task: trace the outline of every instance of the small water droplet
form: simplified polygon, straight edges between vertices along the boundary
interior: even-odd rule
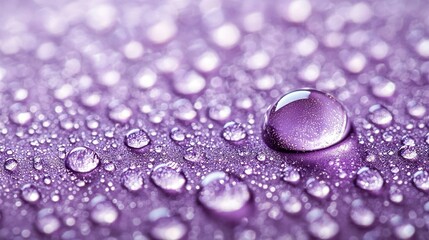
[[[383,185],[384,181],[378,170],[374,169],[371,169],[367,167],[363,167],[357,172],[356,183],[359,188],[372,192],[376,192],[380,191]]]
[[[39,190],[34,186],[30,184],[27,184],[23,186],[21,190],[21,196],[23,200],[29,203],[33,203],[37,202],[40,198],[41,196]]]
[[[12,172],[16,170],[18,166],[18,161],[13,158],[10,158],[6,160],[4,164],[4,168],[8,171]]]
[[[108,114],[109,118],[113,121],[118,123],[122,123],[123,124],[128,122],[131,117],[133,113],[131,109],[125,105],[122,104],[118,104],[118,105],[111,108]]]
[[[390,126],[393,120],[393,116],[391,112],[386,108],[384,106],[380,105],[377,104],[370,107],[368,117],[369,121],[375,124],[380,127],[385,127]]]
[[[225,124],[222,131],[222,137],[226,140],[232,142],[238,142],[246,138],[247,136],[247,134],[245,128],[239,123],[232,121]]]
[[[414,146],[404,145],[406,146],[402,146],[399,151],[399,155],[405,159],[410,160],[416,160],[418,156],[416,149],[416,147]]]
[[[334,220],[331,216],[325,213],[320,209],[315,209],[311,210],[306,216],[307,221],[309,222],[309,226],[308,226],[310,234],[313,236],[319,239],[330,239],[334,237],[338,234],[339,230],[339,225]]]
[[[181,169],[175,169],[167,164],[161,164],[156,166],[153,170],[151,174],[151,178],[152,180],[155,184],[157,186],[163,190],[168,193],[173,193],[173,194],[182,192],[185,184],[186,183],[186,179],[184,175],[180,170]]]
[[[164,208],[159,208],[150,212],[149,216],[151,223],[150,233],[151,237],[157,240],[177,240],[184,239],[188,231],[188,227],[182,219],[178,216],[172,216],[168,210]]]
[[[290,183],[297,183],[300,179],[301,178],[299,173],[297,169],[291,166],[288,166],[283,169],[283,180]]]
[[[414,236],[415,232],[416,231],[414,226],[412,224],[408,223],[402,223],[401,225],[395,226],[394,231],[395,236],[399,239],[410,239]]]
[[[121,177],[122,185],[127,189],[132,192],[140,190],[143,186],[144,182],[143,177],[141,173],[135,169],[128,169],[124,171]]]
[[[307,180],[306,185],[306,191],[311,195],[317,198],[318,198],[322,199],[327,197],[329,195],[330,191],[330,189],[326,182],[322,180],[323,181],[316,180],[315,178],[311,178]]]
[[[346,137],[350,128],[350,124],[344,107],[331,95],[315,90],[305,89],[290,92],[279,99],[267,112],[263,126],[263,135],[264,139],[269,146],[278,149],[297,151],[309,151],[321,149],[334,145]]]
[[[223,172],[212,172],[206,176],[202,182],[202,188],[199,194],[198,198],[202,205],[215,214],[226,217],[235,219],[236,218],[240,218],[247,214],[247,210],[251,199],[251,194],[249,189],[246,184],[230,176]]]
[[[135,149],[141,149],[147,146],[151,141],[148,135],[145,130],[139,129],[133,129],[129,131],[128,131],[125,137],[125,140],[124,140],[127,147]]]
[[[281,200],[283,207],[283,208],[287,213],[292,214],[296,214],[300,212],[302,208],[302,204],[300,200],[296,197],[291,195],[289,192],[284,192],[286,193],[282,193],[280,200]]]
[[[115,205],[105,197],[101,195],[98,195],[92,199],[90,203],[91,205],[92,210],[91,208],[90,214],[91,220],[100,225],[110,225],[112,224],[118,219],[119,215],[119,211]]]
[[[100,159],[96,152],[93,151],[93,150],[86,147],[76,147],[69,152],[66,159],[66,167],[75,172],[82,173],[87,173],[92,171],[97,168],[100,162]]]
[[[175,126],[172,130],[171,128],[170,135],[171,139],[175,141],[180,142],[184,140],[185,138],[186,137],[184,132],[180,129],[176,127]]]
[[[376,217],[374,213],[368,208],[362,205],[364,204],[359,200],[355,200],[352,204],[352,207],[350,213],[350,217],[354,224],[358,226],[364,227],[368,227],[372,225],[374,222]]]
[[[47,235],[49,235],[55,232],[60,228],[61,224],[61,222],[59,218],[54,214],[54,210],[50,208],[46,208],[41,210],[37,213],[35,224],[38,230],[43,233]]]
[[[416,172],[415,172],[413,176],[413,182],[415,186],[419,189],[423,191],[428,191],[429,189],[429,173],[425,170],[420,170]]]

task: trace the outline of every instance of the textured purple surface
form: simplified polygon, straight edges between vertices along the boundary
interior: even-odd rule
[[[332,239],[427,239],[429,235],[429,175],[428,171],[429,127],[427,109],[429,102],[429,2],[421,0],[339,1],[334,0],[252,1],[189,0],[169,1],[12,1],[0,0],[0,163],[0,239]],[[347,109],[352,130],[345,139],[329,148],[305,153],[275,151],[265,144],[262,137],[262,127],[267,109],[286,93],[300,88],[312,88],[331,94]]]

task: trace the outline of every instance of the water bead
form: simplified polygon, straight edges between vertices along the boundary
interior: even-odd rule
[[[137,170],[135,169],[126,169],[122,174],[121,179],[122,185],[128,190],[132,192],[138,191],[138,190],[142,189],[144,182],[142,174]]]
[[[330,193],[330,189],[328,185],[325,181],[320,181],[315,179],[315,178],[311,178],[307,180],[306,185],[306,189],[307,193],[308,193],[314,197],[321,199],[322,199],[326,198],[329,194]]]
[[[289,166],[287,166],[287,167],[283,169],[283,180],[290,183],[296,183],[301,179],[300,174],[296,168]]]
[[[41,210],[37,213],[36,221],[35,219],[35,224],[38,230],[43,233],[47,235],[53,234],[55,232],[60,228],[61,224],[61,222],[59,218],[54,214],[54,210],[50,208],[46,208]]]
[[[4,167],[7,171],[12,172],[16,170],[18,166],[18,161],[13,158],[11,158],[7,159],[4,163]]]
[[[306,218],[309,223],[308,227],[311,235],[319,239],[331,239],[335,237],[338,233],[340,229],[340,228],[337,222],[329,215],[325,213],[321,210],[316,208],[316,209],[311,210],[306,216]]]
[[[98,195],[92,199],[90,203],[90,204],[92,208],[90,212],[90,214],[91,220],[100,225],[110,225],[114,223],[118,218],[119,214],[119,211],[115,205],[105,197],[101,195]]]
[[[202,188],[199,193],[198,198],[202,205],[216,215],[232,218],[239,218],[245,215],[248,212],[246,211],[251,199],[251,194],[249,189],[246,184],[230,176],[223,172],[217,171],[219,172],[213,172],[207,175],[202,182]]]
[[[100,161],[100,159],[96,152],[95,152],[91,149],[84,147],[77,147],[73,149],[72,149],[67,156],[65,163],[66,163],[66,167],[71,170],[78,173],[87,173],[93,171],[99,165]]]
[[[164,208],[159,208],[154,210],[149,213],[149,218],[151,226],[150,227],[150,234],[153,239],[160,240],[177,240],[184,239],[188,231],[188,227],[186,223],[178,216],[172,216],[168,209]]]
[[[409,160],[416,160],[418,156],[415,146],[405,145],[401,147],[399,151],[399,155],[403,158]]]
[[[368,116],[368,120],[376,125],[380,127],[385,127],[390,126],[393,120],[393,116],[391,112],[385,107],[381,105],[377,104],[370,107]]]
[[[144,130],[140,129],[131,129],[126,135],[124,140],[127,147],[134,149],[141,149],[147,146],[151,141],[148,135]]]
[[[40,199],[41,195],[38,189],[34,186],[30,184],[27,184],[23,186],[21,190],[21,198],[25,201],[29,203],[34,203],[38,201]]]
[[[429,173],[425,170],[420,170],[416,172],[415,172],[412,179],[415,186],[419,189],[423,191],[428,191],[429,189]]]
[[[151,174],[151,178],[155,185],[162,189],[164,191],[168,193],[173,193],[173,194],[182,192],[186,181],[184,174],[178,169],[175,169],[167,164],[161,164],[156,166],[153,170]]]
[[[245,128],[239,123],[231,121],[231,122],[226,123],[222,131],[222,137],[226,140],[230,142],[238,142],[246,138],[247,136],[247,134]]]
[[[339,142],[345,138],[349,132],[350,128],[350,123],[345,108],[331,95],[317,90],[309,89],[301,89],[290,92],[279,99],[274,105],[270,107],[265,116],[265,120],[263,126],[263,136],[266,143],[271,147],[276,149],[292,151],[311,151],[326,148]]]
[[[371,169],[367,167],[362,167],[357,173],[356,181],[356,185],[360,188],[364,190],[372,192],[376,192],[380,191],[384,183],[384,181],[378,170],[374,169]]]

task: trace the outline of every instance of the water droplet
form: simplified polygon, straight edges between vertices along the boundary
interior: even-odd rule
[[[301,23],[306,21],[310,16],[312,12],[312,6],[310,1],[306,0],[295,0],[288,2],[288,3],[285,7],[285,9],[282,9],[282,15],[285,20],[295,23]]]
[[[221,104],[217,104],[215,105],[210,107],[208,111],[208,116],[213,120],[222,122],[223,121],[227,120],[230,116],[232,112],[231,108],[227,105]]]
[[[190,121],[194,119],[197,115],[197,113],[194,108],[192,103],[189,100],[185,99],[181,99],[173,103],[173,116],[177,119],[183,121]]]
[[[141,173],[135,169],[128,169],[124,171],[121,177],[122,185],[127,189],[130,191],[134,191],[132,192],[139,190],[143,187],[144,182],[143,177]]]
[[[175,78],[174,82],[173,83],[174,88],[177,92],[177,93],[185,95],[192,95],[200,93],[205,87],[206,85],[206,81],[204,77],[194,71],[190,71],[188,72],[182,76]]]
[[[184,239],[188,231],[188,227],[185,223],[180,217],[176,216],[172,216],[168,210],[164,208],[160,208],[152,211],[149,216],[151,223],[150,233],[151,237],[157,240],[177,240]]]
[[[198,150],[193,148],[194,147],[189,147],[191,148],[187,148],[185,153],[184,155],[184,159],[191,162],[200,162],[202,160],[203,156],[203,155],[200,150],[199,152]]]
[[[231,121],[225,124],[222,131],[222,137],[226,140],[232,142],[237,142],[242,140],[246,138],[247,136],[247,134],[245,128],[239,123]]]
[[[288,166],[283,169],[283,180],[290,183],[297,183],[300,179],[301,178],[299,173],[296,168],[295,168],[291,166]]]
[[[18,161],[12,158],[10,158],[6,160],[4,164],[4,168],[8,171],[12,172],[16,170],[18,166]]]
[[[316,209],[311,210],[306,216],[306,218],[309,223],[309,231],[311,235],[319,239],[330,239],[334,237],[338,234],[339,230],[339,225],[334,220],[331,216],[325,213],[321,210],[316,208]]]
[[[375,96],[379,98],[388,98],[392,97],[395,93],[396,89],[396,84],[393,82],[387,79],[380,77],[376,77],[371,80],[371,90],[374,95]]]
[[[184,174],[179,170],[181,169],[175,169],[167,164],[161,164],[156,166],[153,170],[151,174],[151,178],[152,180],[155,184],[156,185],[163,190],[168,193],[173,193],[173,194],[182,192],[186,181]]]
[[[414,236],[415,232],[415,228],[412,224],[408,223],[404,223],[399,225],[394,228],[394,232],[395,236],[399,239],[410,239]]]
[[[125,137],[125,143],[127,147],[135,149],[141,149],[147,146],[151,141],[148,135],[144,130],[140,129],[133,129],[128,132],[127,133]]]
[[[34,186],[30,184],[27,184],[23,186],[21,190],[21,198],[25,201],[29,203],[33,203],[37,202],[40,198],[41,196],[39,190]]]
[[[175,141],[180,142],[184,140],[185,140],[185,133],[180,129],[176,127],[175,126],[172,130],[171,128],[170,135],[171,139]]]
[[[118,219],[119,215],[119,211],[115,205],[105,197],[101,195],[98,195],[92,199],[90,203],[92,208],[90,212],[90,214],[91,220],[100,225],[110,225],[112,224]]]
[[[41,210],[37,213],[35,224],[38,230],[43,233],[47,235],[49,235],[55,232],[60,228],[61,224],[61,223],[58,217],[54,214],[54,210],[50,208],[46,208]]]
[[[263,135],[264,139],[269,146],[279,149],[297,151],[309,151],[321,149],[334,145],[346,137],[350,129],[350,125],[346,111],[342,105],[330,95],[316,90],[305,89],[290,92],[279,99],[268,111],[265,117],[263,128]]]
[[[413,176],[413,182],[415,186],[419,189],[424,191],[428,191],[429,189],[429,173],[425,170],[420,170],[416,172],[415,172]]]
[[[426,107],[423,104],[415,102],[416,101],[410,101],[407,105],[407,110],[410,115],[415,118],[420,119],[424,117],[427,111]]]
[[[211,32],[211,37],[214,43],[218,45],[220,48],[229,49],[230,49],[236,46],[239,41],[241,37],[241,33],[239,29],[234,24],[230,23],[224,23],[224,24],[215,29]]]
[[[315,178],[311,178],[307,180],[306,185],[306,191],[311,195],[317,198],[318,198],[322,199],[327,197],[330,192],[330,189],[326,182],[322,180],[323,181],[316,180]]]
[[[199,201],[209,210],[215,214],[233,219],[240,218],[247,214],[247,210],[251,199],[251,194],[246,184],[220,171],[218,172],[213,172],[207,175],[202,182],[202,187],[198,197]]]
[[[288,192],[283,192],[280,199],[281,200],[283,207],[283,208],[287,213],[292,214],[296,214],[300,212],[302,208],[302,204],[300,200],[297,197],[293,196]]]
[[[399,155],[405,159],[410,160],[416,160],[418,156],[416,149],[416,147],[414,146],[404,145],[406,146],[402,146],[399,151]]]
[[[354,224],[355,224],[362,227],[367,227],[371,226],[374,222],[376,217],[374,213],[369,209],[367,207],[363,206],[363,204],[360,200],[356,200],[352,203],[352,207],[350,213],[350,217]]]
[[[356,183],[359,188],[372,192],[376,192],[380,191],[383,185],[384,181],[378,170],[374,169],[371,169],[367,167],[362,167],[357,173]]]
[[[109,118],[113,121],[118,123],[122,123],[123,124],[128,122],[131,117],[133,113],[131,109],[128,107],[122,104],[120,104],[116,106],[112,108],[111,108],[108,114]]]
[[[369,121],[375,124],[380,127],[385,127],[390,126],[393,120],[393,116],[389,110],[383,106],[378,104],[370,107],[368,117]]]
[[[93,171],[99,164],[100,163],[100,159],[96,152],[95,152],[91,149],[84,147],[75,147],[77,148],[72,149],[67,156],[66,161],[66,167],[75,172],[82,173],[87,173]]]
[[[395,185],[392,185],[389,191],[389,197],[392,202],[397,203],[401,203],[403,201],[404,197],[404,196],[401,190]]]

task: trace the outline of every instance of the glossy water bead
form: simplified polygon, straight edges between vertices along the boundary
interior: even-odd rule
[[[335,144],[345,138],[351,128],[345,108],[332,95],[313,89],[299,89],[286,94],[279,99],[275,104],[270,107],[265,116],[263,127],[263,136],[265,141],[269,146],[279,150],[296,151],[311,151],[326,148]]]

